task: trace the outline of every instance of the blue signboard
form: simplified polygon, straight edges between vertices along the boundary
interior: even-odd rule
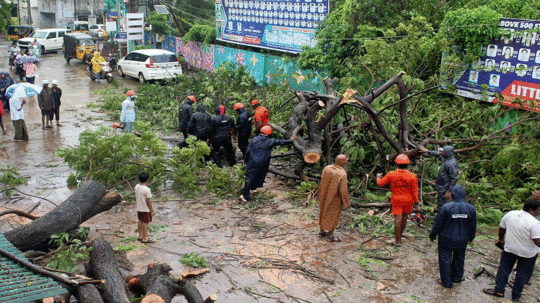
[[[295,53],[300,53],[303,46],[315,46],[316,42],[315,37],[316,28],[326,17],[328,13],[328,0],[275,0],[271,1],[259,0],[216,0],[215,8],[216,14],[216,35],[218,40],[240,44]]]
[[[526,110],[538,111],[540,107],[540,32],[536,32],[540,27],[540,21],[519,19],[501,18],[500,25],[508,33],[504,36],[496,39],[482,49],[485,55],[463,73],[455,83],[459,95],[476,99],[483,100],[487,97],[487,102],[501,102],[506,105]],[[485,90],[480,86],[487,85],[487,96],[482,94]],[[515,102],[517,98],[523,102]]]

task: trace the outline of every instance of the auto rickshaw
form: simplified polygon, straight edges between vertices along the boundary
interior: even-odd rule
[[[34,27],[27,25],[10,25],[7,30],[7,33],[10,40],[20,40],[18,39],[29,37],[34,31]]]
[[[71,59],[77,59],[84,60],[85,55],[88,55],[91,51],[95,49],[95,44],[90,35],[79,33],[69,33],[64,36],[63,49],[65,61],[69,63]]]
[[[71,32],[75,33],[79,32],[80,33],[90,34],[89,25],[90,24],[86,21],[69,21],[67,25],[67,27]]]

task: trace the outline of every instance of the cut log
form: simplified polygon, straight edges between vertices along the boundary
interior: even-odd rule
[[[351,207],[354,208],[380,208],[391,207],[391,203],[387,202],[375,203],[368,203],[362,204],[364,203],[360,203],[352,202],[351,200]]]
[[[104,302],[99,292],[95,286],[91,284],[84,284],[86,285],[81,285],[76,287],[75,289],[75,293],[74,294],[77,299],[78,302],[83,303],[102,303]]]
[[[108,303],[129,303],[126,291],[126,284],[118,268],[118,266],[115,260],[115,254],[110,244],[104,239],[102,235],[98,235],[91,243],[92,249],[90,256],[90,274],[93,278],[107,281],[103,284],[99,284],[98,288],[102,295],[103,300]]]
[[[177,281],[169,276],[169,272],[172,270],[170,266],[166,264],[150,264],[145,274],[138,277],[131,277],[129,281],[129,289],[133,292],[146,295],[140,303],[161,302],[170,303],[175,296],[179,294],[183,295],[189,303],[204,303],[202,296],[196,288],[189,281],[182,279]]]
[[[114,191],[107,192],[104,186],[96,181],[90,181],[84,183],[76,192],[60,205],[44,215],[21,227],[5,233],[6,238],[17,248],[22,251],[35,250],[39,250],[43,251],[47,250],[51,235],[62,232],[67,232],[75,229],[81,224],[97,214],[110,209],[124,199],[118,192]]]
[[[218,298],[217,294],[212,294],[203,302],[206,303],[213,303],[217,301],[218,299]]]
[[[183,272],[181,274],[183,278],[189,278],[204,274],[205,273],[209,272],[210,269],[208,268],[204,268],[202,269],[194,270]]]

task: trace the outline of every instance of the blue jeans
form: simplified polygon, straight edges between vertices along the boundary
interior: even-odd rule
[[[132,132],[132,130],[134,122],[124,122],[124,127],[123,131],[126,132]]]
[[[442,283],[445,287],[450,288],[453,286],[453,282],[458,284],[462,280],[464,272],[464,267],[466,247],[455,249],[439,246],[438,248],[439,264],[440,275]]]
[[[530,258],[524,258],[508,252],[504,251],[501,254],[500,264],[497,273],[495,291],[504,295],[506,286],[508,279],[513,267],[517,261],[516,273],[515,280],[512,292],[512,300],[519,300],[524,287],[529,281],[532,275],[537,257],[537,255]]]

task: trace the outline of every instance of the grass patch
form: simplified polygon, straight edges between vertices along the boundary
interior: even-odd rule
[[[197,253],[193,252],[193,253],[184,254],[179,260],[179,262],[187,266],[196,268],[201,267],[208,267],[209,265],[207,261],[202,257],[197,254]]]
[[[114,250],[119,251],[129,251],[133,250],[137,248],[137,245],[135,243],[132,243],[128,244],[125,245],[123,244],[117,245],[119,246],[114,247]]]

